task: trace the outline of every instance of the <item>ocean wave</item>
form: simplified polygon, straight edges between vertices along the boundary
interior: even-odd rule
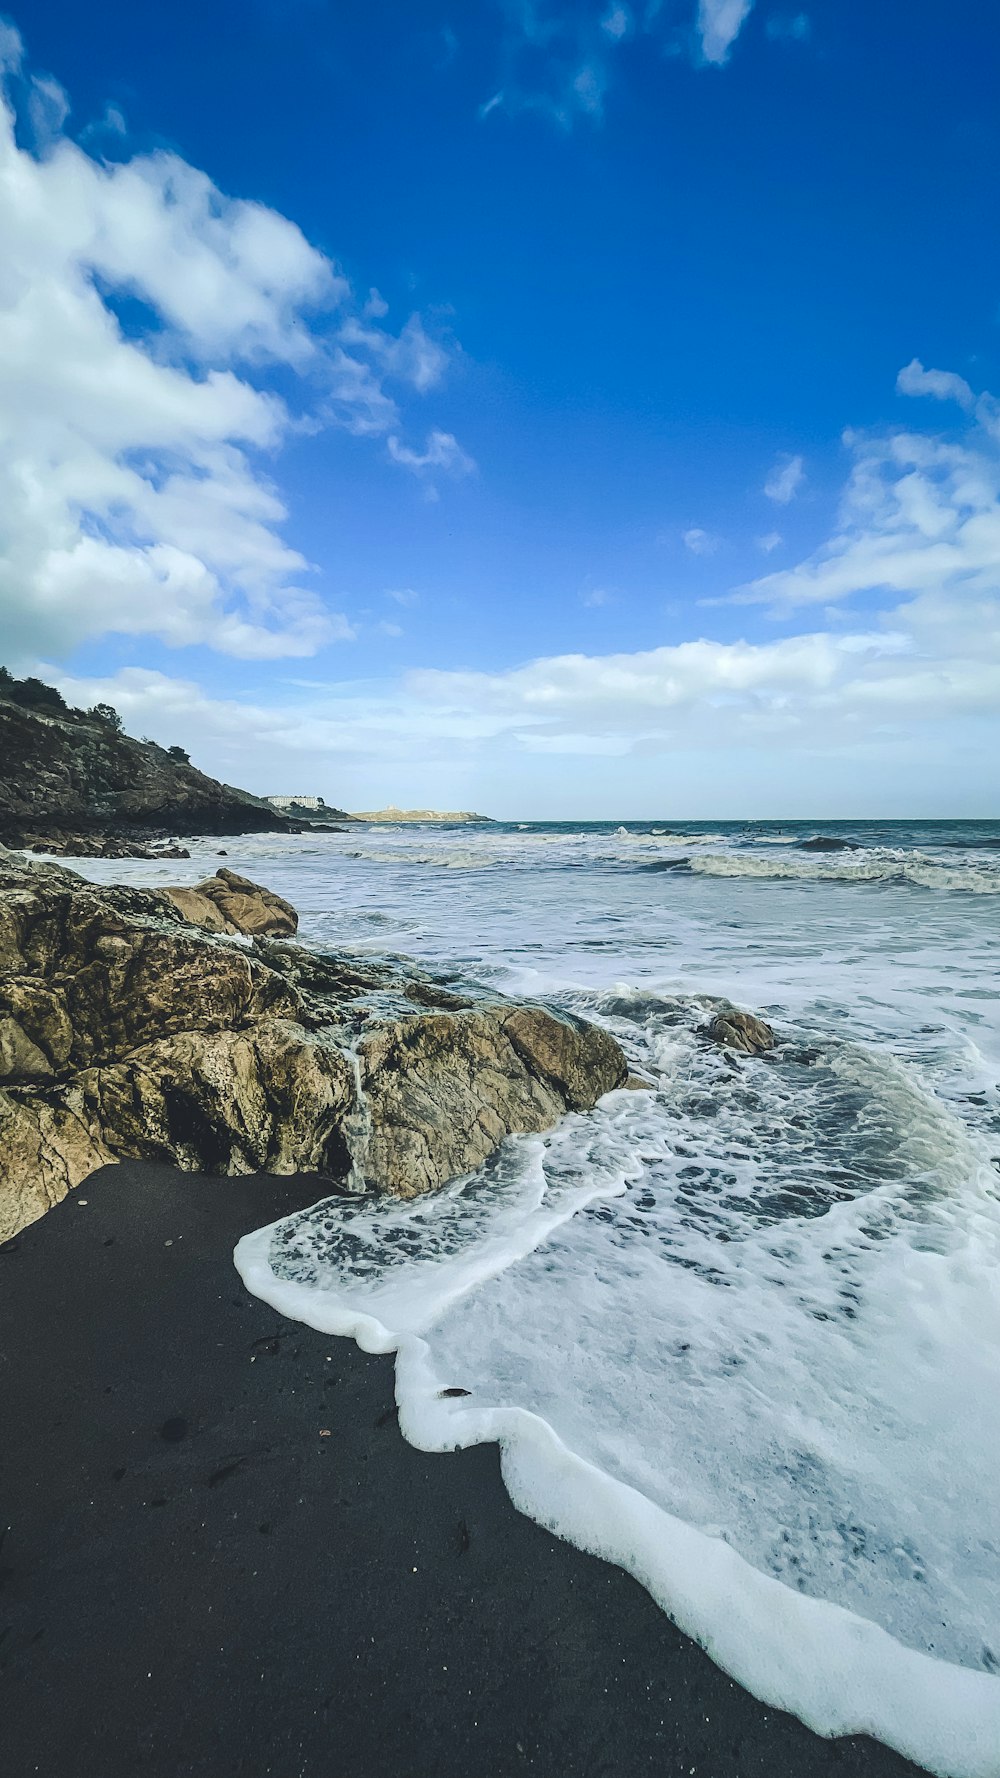
[[[924,888],[954,890],[978,894],[1000,894],[1000,870],[992,866],[960,865],[940,862],[923,853],[886,848],[870,848],[853,852],[848,859],[839,853],[835,858],[761,857],[736,852],[703,855],[691,860],[691,872],[718,877],[809,880],[818,882],[905,883]]]
[[[822,883],[891,883],[980,895],[1000,894],[1000,866],[984,855],[974,858],[952,852],[944,859],[900,847],[862,845],[835,837],[727,837],[708,830],[685,834],[668,830],[634,833],[623,830],[609,834],[493,833],[456,846],[453,837],[430,844],[421,836],[422,843],[355,843],[338,850],[338,855],[360,863],[471,872],[593,869],[597,871],[618,868],[661,873],[683,873],[735,879],[782,880]]]
[[[655,828],[649,831],[639,832],[632,832],[624,828],[619,828],[614,835],[614,839],[625,839],[633,845],[700,845],[725,843],[727,839],[737,837],[714,831],[690,831],[686,832]]]

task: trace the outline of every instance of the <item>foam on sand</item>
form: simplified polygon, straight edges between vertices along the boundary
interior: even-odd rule
[[[1000,1452],[1000,1215],[986,1137],[955,1116],[914,1068],[841,1042],[807,1053],[788,1044],[774,1064],[735,1069],[699,1042],[690,1006],[649,1002],[635,1058],[660,1082],[657,1094],[611,1094],[592,1116],[569,1118],[550,1138],[510,1142],[493,1168],[415,1206],[328,1202],[302,1218],[248,1235],[235,1252],[246,1285],[282,1313],[376,1351],[396,1351],[401,1428],[413,1444],[438,1451],[493,1439],[501,1445],[504,1478],[517,1507],[577,1545],[626,1567],[740,1684],[828,1736],[867,1731],[944,1778],[999,1778],[1000,1762],[1000,1555],[995,1495]],[[606,1015],[617,1030],[626,1003],[607,1000]]]

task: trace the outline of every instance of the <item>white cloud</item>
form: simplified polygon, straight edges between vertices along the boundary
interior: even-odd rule
[[[780,457],[772,468],[765,482],[763,490],[766,497],[779,504],[789,504],[806,479],[802,455],[788,457]]]
[[[682,536],[682,540],[686,548],[692,553],[699,556],[708,556],[716,553],[720,546],[720,539],[702,528],[692,527],[685,531]]]
[[[437,430],[429,432],[423,451],[405,445],[399,438],[392,436],[387,441],[388,455],[396,463],[420,474],[430,470],[440,470],[452,475],[461,476],[472,473],[477,465],[461,448],[452,434]]]
[[[50,77],[38,76],[31,80],[28,88],[26,110],[35,149],[47,149],[58,140],[69,114],[70,108],[66,93],[59,83]]]
[[[595,117],[602,117],[606,83],[606,76],[602,65],[598,62],[594,61],[583,64],[572,76],[572,90],[577,107],[583,112]]]
[[[20,70],[23,60],[23,46],[20,34],[14,25],[0,16],[0,74],[16,73]]]
[[[976,416],[959,441],[910,432],[844,436],[854,460],[833,537],[795,567],[759,579],[733,596],[736,603],[765,603],[778,610],[807,605],[833,605],[864,593],[908,597],[995,598],[1000,584],[1000,449],[992,397],[972,397]],[[963,381],[946,373],[914,373],[912,365],[906,372],[906,391],[955,399],[967,410]],[[924,389],[924,378],[933,377],[934,389]]]
[[[605,607],[613,602],[613,595],[604,588],[597,587],[587,590],[581,594],[581,602],[586,608],[595,609]]]
[[[503,673],[419,672],[408,676],[407,691],[437,711],[496,720],[498,733],[538,750],[585,753],[603,750],[598,742],[621,743],[620,751],[679,750],[689,747],[740,748],[770,744],[778,732],[801,746],[830,751],[878,735],[880,725],[904,723],[917,730],[926,725],[1000,713],[1000,601],[980,599],[960,609],[929,594],[897,608],[886,622],[845,634],[819,631],[763,643],[697,640],[632,654],[552,656]]]
[[[449,359],[447,351],[426,333],[420,315],[413,313],[397,337],[370,325],[366,326],[356,317],[350,317],[339,330],[339,337],[346,345],[358,347],[367,352],[381,365],[385,373],[411,385],[420,393],[424,393],[442,381]],[[365,306],[366,312],[371,310],[371,297]]]
[[[896,387],[899,393],[914,396],[929,396],[942,401],[954,400],[964,409],[971,412],[975,408],[976,399],[970,386],[963,378],[954,373],[925,368],[915,357],[908,365],[902,368],[898,374]]]
[[[386,596],[402,607],[411,607],[419,602],[419,594],[412,588],[388,589]]]
[[[47,680],[57,684],[71,703],[84,706],[108,701],[118,709],[130,734],[145,734],[165,745],[181,741],[201,768],[262,794],[280,787],[282,776],[290,769],[333,801],[352,806],[347,786],[359,766],[385,766],[386,801],[412,766],[423,773],[431,761],[454,767],[458,749],[487,741],[502,728],[495,715],[460,709],[431,707],[407,691],[404,682],[386,682],[382,688],[362,689],[348,684],[297,679],[286,682],[293,694],[286,704],[211,696],[196,682],[145,669],[130,668],[102,677],[83,678],[61,672],[56,665],[37,663]],[[355,796],[353,807],[372,806]]]
[[[120,107],[109,102],[106,106],[102,116],[85,126],[80,133],[80,140],[86,142],[103,138],[125,138],[128,134],[128,125],[124,113]]]
[[[229,198],[178,155],[159,152],[105,164],[61,133],[67,104],[55,82],[21,77],[21,43],[10,26],[0,26],[0,64],[9,75],[0,95],[0,581],[5,650],[12,660],[71,647],[107,632],[155,636],[176,647],[198,643],[248,659],[303,655],[354,632],[345,617],[328,611],[311,586],[311,566],[280,536],[286,510],[259,464],[294,430],[324,423],[394,440],[393,458],[408,468],[459,470],[469,461],[450,434],[435,431],[423,453],[405,445],[393,384],[422,393],[440,382],[446,353],[415,314],[395,336],[368,319],[363,322],[347,280],[292,222],[259,204]],[[14,90],[32,115],[41,150],[30,151],[15,136]],[[285,400],[261,387],[261,378],[283,368]]]
[[[597,124],[603,117],[617,52],[628,41],[654,43],[669,56],[684,55],[700,67],[724,65],[753,5],[753,0],[685,0],[686,18],[683,22],[656,0],[632,7],[623,0],[571,0],[500,0],[505,22],[502,46],[501,76],[496,89],[477,109],[481,121],[502,112],[512,115],[531,112],[545,116],[566,132],[584,117]]]
[[[702,54],[706,62],[722,66],[728,59],[730,51],[752,9],[753,0],[698,0],[697,28]]]
[[[384,317],[388,312],[389,304],[376,287],[372,287],[369,291],[368,297],[363,306],[362,312],[366,317],[378,319]]]
[[[386,620],[380,620],[378,627],[379,631],[384,635],[391,638],[398,638],[404,635],[403,627],[396,623]]]
[[[838,528],[828,542],[795,567],[757,582],[748,595],[786,610],[798,603],[827,605],[877,585],[892,594],[885,611],[762,640],[701,637],[629,653],[552,655],[494,672],[422,670],[376,685],[303,684],[285,708],[209,699],[197,686],[133,670],[99,682],[58,681],[74,702],[117,704],[133,730],[190,744],[200,764],[258,789],[268,788],[279,760],[330,799],[358,807],[404,798],[462,804],[472,773],[515,813],[539,795],[550,799],[549,814],[563,814],[574,796],[592,813],[653,807],[663,788],[663,760],[683,761],[688,802],[719,796],[737,811],[767,794],[772,812],[795,797],[802,813],[817,812],[830,798],[857,811],[858,764],[864,763],[867,803],[873,813],[945,796],[978,808],[990,797],[1000,733],[1000,450],[990,398],[980,397],[965,436],[958,441],[911,433],[848,439],[854,458]],[[405,587],[386,595],[405,607],[415,596]],[[582,779],[572,761],[594,762]]]
[[[336,802],[369,806],[360,784],[389,801],[400,784],[458,786],[474,768],[514,781],[520,759],[628,758],[630,788],[644,758],[697,753],[719,761],[713,773],[720,784],[755,754],[847,761],[841,783],[849,803],[854,760],[945,759],[956,738],[976,736],[989,783],[987,731],[968,724],[996,724],[1000,710],[1000,601],[995,593],[961,601],[929,592],[900,604],[886,619],[843,633],[820,630],[761,643],[703,638],[633,653],[551,655],[502,672],[415,671],[377,687],[295,681],[295,696],[286,706],[209,698],[196,684],[133,668],[102,680],[79,681],[42,667],[73,703],[109,702],[119,708],[129,728],[168,743],[179,738],[203,767],[260,791],[270,787],[280,761]]]
[[[755,538],[756,545],[764,554],[770,554],[783,543],[782,535],[775,530]]]
[[[629,10],[625,5],[617,4],[611,6],[601,21],[601,29],[611,38],[617,42],[627,35],[632,25],[632,18]]]

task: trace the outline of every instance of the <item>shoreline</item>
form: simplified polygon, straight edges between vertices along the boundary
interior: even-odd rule
[[[238,1237],[329,1192],[310,1177],[209,1178],[128,1162],[101,1170],[0,1252],[0,1531],[0,1674],[6,1778],[136,1778],[254,1778],[343,1773],[349,1778],[487,1778],[533,1770],[591,1778],[632,1771],[718,1778],[919,1778],[919,1768],[864,1736],[828,1742],[744,1692],[676,1629],[631,1577],[563,1543],[515,1511],[503,1489],[495,1445],[430,1456],[404,1443],[395,1420],[393,1361],[287,1321],[245,1291],[230,1257]]]

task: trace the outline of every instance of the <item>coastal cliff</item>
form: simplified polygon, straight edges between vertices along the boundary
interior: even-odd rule
[[[171,891],[94,885],[55,864],[32,864],[0,850],[0,1138],[6,1162],[0,1193],[0,1241],[37,1219],[98,1167],[115,1160],[167,1161],[191,1171],[227,1175],[257,1172],[318,1174],[336,1187],[416,1196],[480,1166],[510,1132],[543,1132],[569,1110],[584,1110],[629,1078],[625,1056],[607,1031],[537,1006],[454,992],[396,965],[308,951],[286,941],[297,920],[288,903],[228,871],[193,890]]]
[[[215,780],[191,765],[182,747],[166,749],[150,741],[138,741],[125,734],[115,711],[106,705],[87,712],[67,706],[56,691],[36,681],[17,681],[0,669],[0,840],[9,845],[31,845],[51,840],[55,851],[79,836],[177,834],[294,831],[295,825],[264,799]]]

